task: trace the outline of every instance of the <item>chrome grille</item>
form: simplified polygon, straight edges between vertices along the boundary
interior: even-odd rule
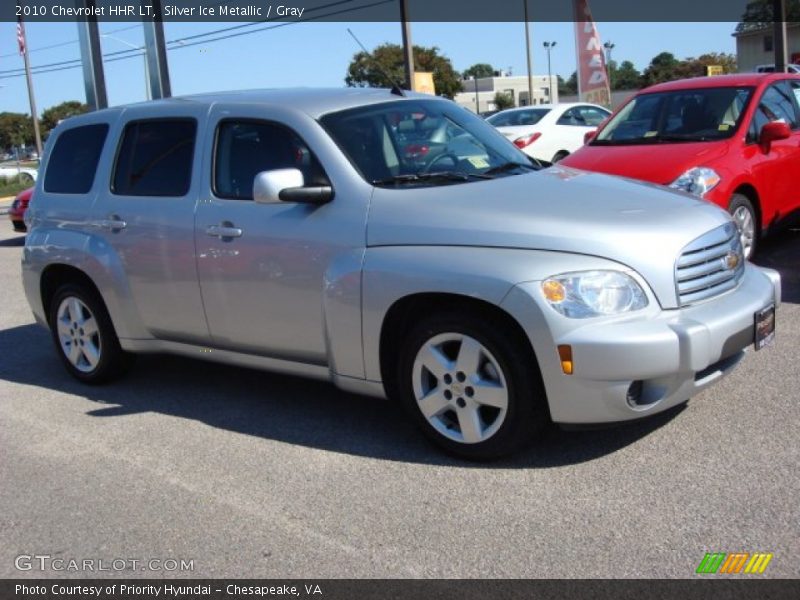
[[[676,289],[680,306],[685,306],[715,297],[736,287],[744,271],[744,258],[737,228],[732,222],[703,235],[685,247],[676,263],[675,272]]]

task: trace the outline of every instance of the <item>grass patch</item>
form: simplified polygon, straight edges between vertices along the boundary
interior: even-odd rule
[[[27,189],[33,185],[23,174],[22,178],[19,175],[11,177],[0,177],[0,198],[10,196],[14,196],[23,190]]]

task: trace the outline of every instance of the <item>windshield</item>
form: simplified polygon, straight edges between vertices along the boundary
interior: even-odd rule
[[[520,126],[524,126],[535,125],[551,110],[543,108],[535,108],[519,110],[503,111],[491,116],[485,120],[495,127]]]
[[[731,137],[739,126],[753,91],[752,87],[722,87],[671,91],[639,95],[629,102],[592,141],[590,145],[617,145],[720,140]]]
[[[455,104],[439,101],[413,100],[400,101],[366,106],[330,114],[321,118],[321,123],[357,169],[367,181],[375,185],[394,187],[399,186],[442,185],[516,174],[534,169],[530,159],[481,118]]]

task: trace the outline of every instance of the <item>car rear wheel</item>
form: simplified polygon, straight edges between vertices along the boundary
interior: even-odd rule
[[[413,328],[402,346],[398,372],[399,395],[405,407],[429,438],[447,452],[465,458],[479,460],[492,459],[515,452],[534,440],[549,422],[544,393],[535,359],[514,341],[515,336],[475,314],[461,313],[428,317]]]
[[[102,301],[95,292],[77,284],[65,284],[56,291],[50,305],[50,326],[53,339],[60,357],[70,374],[81,381],[92,384],[105,382],[122,374],[130,364],[131,355],[124,352],[121,348],[109,316]]]
[[[757,219],[757,215],[749,198],[741,194],[734,194],[731,199],[728,210],[737,226],[745,258],[750,259],[755,253],[757,246],[759,228]]]

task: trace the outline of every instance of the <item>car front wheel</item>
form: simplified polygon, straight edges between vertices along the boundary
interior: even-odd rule
[[[400,396],[406,408],[430,439],[449,453],[465,458],[481,460],[495,458],[517,451],[535,439],[548,422],[545,398],[535,359],[521,345],[514,335],[501,331],[495,322],[482,319],[477,315],[467,313],[429,317],[413,328],[402,347],[399,368]]]
[[[747,197],[741,194],[734,194],[729,204],[729,211],[739,231],[740,239],[744,255],[746,259],[750,259],[755,254],[759,229],[758,226],[757,215],[751,202]]]

